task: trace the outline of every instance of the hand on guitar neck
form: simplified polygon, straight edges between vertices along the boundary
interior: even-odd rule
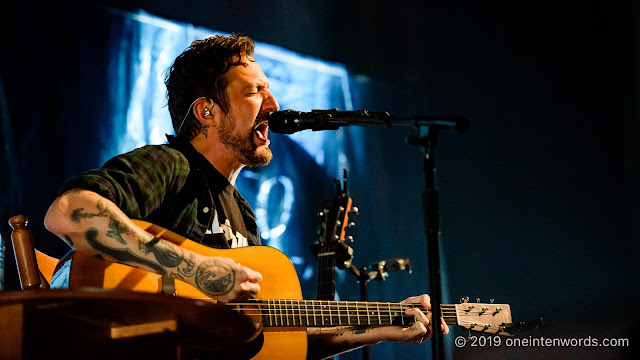
[[[262,277],[260,273],[238,263],[230,258],[221,256],[205,256],[155,236],[135,225],[114,203],[94,192],[83,190],[70,190],[55,200],[45,218],[45,227],[65,241],[75,250],[105,258],[120,263],[184,281],[215,300],[223,302],[241,301],[259,293]]]
[[[401,328],[402,336],[389,341],[399,341],[419,343],[432,336],[432,331],[431,322],[432,312],[425,314],[418,308],[410,308],[405,311],[406,315],[412,315],[416,320],[412,326],[408,328]],[[399,303],[414,304],[419,304],[426,309],[430,309],[431,307],[430,297],[424,293],[423,295],[407,298]],[[449,334],[449,329],[443,317],[441,317],[441,331],[445,334]],[[396,335],[392,333],[391,336]]]
[[[371,345],[386,341],[397,342],[405,342],[419,344],[432,336],[433,332],[431,320],[432,316],[431,311],[426,314],[417,307],[409,307],[403,313],[415,319],[410,326],[398,326],[394,325],[362,327],[348,327],[308,328],[309,344],[314,350],[310,349],[308,359],[322,359],[366,345]],[[430,297],[425,294],[418,296],[410,297],[400,302],[400,304],[416,304],[426,309],[431,309]],[[441,316],[442,331],[445,335],[449,333],[449,328]]]

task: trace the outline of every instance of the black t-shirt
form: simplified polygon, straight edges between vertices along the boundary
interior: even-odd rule
[[[218,247],[223,241],[227,242],[230,248],[244,247],[249,245],[247,234],[247,230],[237,202],[234,196],[234,192],[235,188],[229,183],[213,200],[215,208],[213,210],[214,213],[211,225],[207,230],[203,239],[203,244],[213,247]]]

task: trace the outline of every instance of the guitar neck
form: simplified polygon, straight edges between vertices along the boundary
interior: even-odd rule
[[[336,261],[335,250],[329,249],[326,245],[318,255],[318,272],[317,295],[317,300],[335,300],[336,271],[335,273]]]
[[[347,194],[347,183],[346,170],[344,170],[343,184],[341,185],[339,180],[335,178],[336,190],[336,195],[334,199],[323,202],[323,211],[320,213],[323,218],[321,236],[317,244],[318,270],[317,300],[335,300],[336,273],[335,269],[339,259],[340,263],[346,263],[351,261],[351,252],[339,252],[343,256],[338,257],[338,248],[343,249],[338,244],[344,245],[346,227],[350,226],[349,219],[349,214],[352,210],[352,200]],[[353,211],[357,213],[357,208]]]
[[[254,299],[247,303],[228,304],[237,310],[251,317],[261,317],[263,327],[319,327],[342,326],[371,326],[394,325],[407,326],[414,322],[414,318],[404,313],[406,309],[417,307],[426,313],[430,311],[413,304],[408,304],[376,302],[302,300],[276,299],[272,300],[264,299]],[[455,305],[441,305],[441,311],[446,323],[450,325],[458,325]]]

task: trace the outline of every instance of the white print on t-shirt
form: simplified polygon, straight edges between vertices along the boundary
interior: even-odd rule
[[[244,247],[248,246],[248,239],[241,234],[242,233],[235,231],[235,236],[228,219],[225,219],[225,225],[220,225],[223,230],[225,234],[227,241],[231,240],[230,245],[231,248]]]
[[[229,219],[225,219],[225,224],[220,224],[218,217],[217,210],[214,213],[214,218],[212,222],[212,226],[211,230],[207,230],[207,233],[218,234],[224,234],[226,240],[228,241],[231,248],[244,247],[248,246],[248,239],[243,235],[239,232],[234,232],[231,226]]]
[[[207,233],[218,234],[220,234],[224,232],[222,228],[220,226],[217,212],[218,211],[214,210],[214,217],[212,222],[212,226],[211,230],[207,230]]]

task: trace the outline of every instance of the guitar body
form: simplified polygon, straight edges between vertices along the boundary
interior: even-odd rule
[[[263,246],[256,246],[232,249],[216,249],[204,246],[154,224],[137,220],[133,220],[139,227],[155,236],[205,256],[218,256],[231,258],[235,261],[261,273],[263,277],[259,298],[270,299],[302,299],[302,293],[297,274],[293,265],[286,255],[274,248]],[[86,287],[127,290],[154,293],[160,293],[162,289],[162,276],[154,273],[117,263],[106,261],[76,251],[73,258],[70,274],[70,288],[75,289]],[[305,327],[265,327],[263,331],[264,343],[261,350],[253,359],[275,359],[279,358],[296,359],[305,359],[307,354],[307,335]],[[179,280],[175,280],[176,294],[182,297],[208,300],[212,300],[193,286]]]
[[[414,321],[413,317],[404,315],[407,308],[416,307],[415,304],[304,300],[297,275],[291,261],[281,252],[274,248],[259,246],[220,250],[206,247],[151,223],[139,221],[134,221],[139,227],[155,236],[202,255],[227,257],[258,271],[263,275],[259,297],[248,302],[230,304],[235,309],[253,318],[257,305],[262,319],[262,332],[239,347],[230,347],[222,352],[202,356],[226,359],[307,359],[307,327],[409,325]],[[163,276],[129,266],[102,260],[76,251],[73,258],[69,275],[70,288],[75,289],[91,287],[157,293],[161,293],[163,288]],[[517,326],[512,322],[509,304],[462,303],[455,305],[442,304],[442,315],[449,326],[457,325],[470,330],[492,334],[512,336],[512,332]],[[214,301],[190,285],[175,279],[175,291],[178,296]],[[424,313],[429,309],[421,309]]]

